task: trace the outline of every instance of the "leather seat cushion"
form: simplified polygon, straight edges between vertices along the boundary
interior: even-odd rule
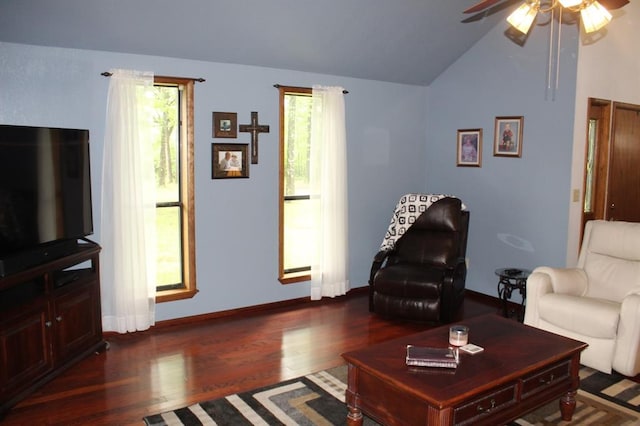
[[[607,300],[561,294],[552,293],[543,295],[539,300],[539,308],[540,318],[563,329],[587,336],[605,339],[615,339],[619,322],[620,304]]]
[[[438,322],[440,319],[441,299],[421,299],[407,298],[385,295],[378,293],[374,293],[374,301],[376,308],[376,312],[383,316],[403,318],[421,321]]]
[[[378,271],[374,280],[374,292],[396,297],[401,297],[427,299],[440,299],[441,287],[444,277],[444,270],[433,268],[427,268],[423,265],[399,264],[388,266]]]

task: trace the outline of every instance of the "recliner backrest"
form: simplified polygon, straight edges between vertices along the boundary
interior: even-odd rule
[[[585,296],[620,302],[631,291],[640,290],[640,223],[613,221],[596,220],[587,222],[577,268],[585,269],[588,279],[588,288]]]
[[[458,198],[448,197],[437,201],[418,217],[415,222],[396,243],[394,256],[389,262],[415,263],[439,266],[453,266],[460,257],[463,231],[466,221],[463,220],[463,214],[461,210],[461,202]],[[466,229],[464,241],[466,246]]]

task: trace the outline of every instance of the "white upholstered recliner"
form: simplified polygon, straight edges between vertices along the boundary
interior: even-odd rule
[[[609,374],[612,369],[627,376],[634,376],[640,372],[640,223],[595,220],[586,223],[582,246],[576,268],[537,267],[527,279],[527,302],[524,322],[529,325],[588,343],[588,348],[580,355],[582,364]]]

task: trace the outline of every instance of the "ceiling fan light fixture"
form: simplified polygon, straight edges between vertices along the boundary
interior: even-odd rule
[[[594,1],[580,11],[582,23],[586,33],[589,33],[597,31],[609,23],[613,16],[597,1]]]
[[[525,2],[512,13],[507,19],[508,23],[516,29],[524,34],[527,34],[537,14],[538,10],[538,2],[537,1],[532,4]]]

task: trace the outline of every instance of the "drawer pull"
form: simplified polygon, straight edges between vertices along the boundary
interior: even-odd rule
[[[488,413],[495,408],[496,404],[495,398],[494,400],[493,397],[490,401],[491,404],[489,408],[484,408],[480,405],[477,406],[477,411],[479,412],[483,412]]]
[[[46,327],[50,328],[52,326],[52,322],[51,321],[47,321],[44,323]]]
[[[58,316],[55,318],[57,322],[61,322],[62,320],[62,316]]]
[[[554,374],[551,374],[548,380],[543,379],[545,378],[540,378],[539,381],[541,383],[547,385],[551,384],[554,378]]]

